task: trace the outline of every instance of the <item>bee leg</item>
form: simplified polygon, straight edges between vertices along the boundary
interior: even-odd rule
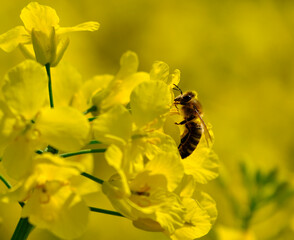
[[[183,125],[188,121],[184,120],[180,122],[179,123],[175,122],[176,125]]]
[[[174,124],[179,125],[183,125],[187,123],[188,122],[193,121],[191,120],[195,119],[195,116],[191,116],[191,117],[184,120],[178,123],[177,122]]]

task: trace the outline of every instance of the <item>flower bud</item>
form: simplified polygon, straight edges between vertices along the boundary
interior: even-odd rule
[[[55,58],[56,60],[57,41],[55,33],[55,29],[53,26],[48,34],[45,32],[41,31],[37,31],[33,29],[32,30],[31,34],[32,38],[32,43],[36,58],[37,62],[38,62],[43,65],[54,62]]]

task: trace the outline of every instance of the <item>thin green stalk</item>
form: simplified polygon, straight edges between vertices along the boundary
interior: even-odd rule
[[[91,153],[102,153],[106,151],[106,149],[86,149],[76,152],[66,153],[60,154],[60,157],[66,158],[69,157],[79,155]]]
[[[53,154],[57,154],[58,152],[58,150],[53,147],[49,145],[48,145],[46,150],[44,151],[49,152]]]
[[[53,94],[52,87],[51,74],[50,67],[50,63],[46,63],[48,64],[45,64],[45,66],[48,78],[48,87],[49,95],[50,107],[53,108],[54,108]],[[58,152],[58,150],[50,146],[47,147],[47,152],[51,152],[53,154],[57,154]]]
[[[12,187],[10,183],[2,176],[0,174],[0,179],[5,185],[8,189],[11,189]],[[22,202],[18,202],[21,207],[25,206],[24,205],[24,203]]]
[[[83,112],[84,115],[85,113],[85,115],[91,112],[93,112],[97,111],[97,107],[94,105],[90,107],[90,108]]]
[[[52,87],[51,76],[50,67],[50,63],[47,63],[45,66],[48,78],[48,87],[49,93],[50,107],[53,108],[54,108],[53,96]]]
[[[94,121],[97,117],[90,117],[92,118],[88,118],[89,123],[90,122]]]
[[[91,180],[96,182],[100,184],[103,184],[104,181],[96,177],[85,172],[82,172],[81,175],[90,179]]]
[[[96,140],[92,140],[88,143],[91,144],[101,144],[101,142]]]
[[[20,219],[15,230],[11,239],[12,240],[23,240],[27,239],[30,233],[33,229],[34,227],[33,225],[29,223],[28,218],[20,218]]]
[[[89,207],[90,211],[95,212],[96,212],[112,215],[117,216],[124,217],[123,215],[118,212],[107,210],[93,207]]]
[[[36,150],[35,153],[40,155],[44,153],[43,152],[42,150]]]
[[[3,176],[0,175],[0,180],[5,184],[8,189],[12,188],[11,187],[10,183],[5,179],[4,180]]]

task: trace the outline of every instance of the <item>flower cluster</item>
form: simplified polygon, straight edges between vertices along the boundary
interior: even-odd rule
[[[217,177],[218,162],[217,157],[207,142],[206,135],[202,134],[197,146],[187,158],[182,159],[177,146],[180,142],[182,127],[173,123],[184,119],[173,103],[174,95],[173,87],[180,82],[180,71],[176,70],[170,74],[168,65],[163,62],[154,62],[150,72],[138,72],[138,57],[134,52],[128,51],[121,57],[119,72],[115,75],[100,75],[83,82],[80,75],[71,65],[60,62],[70,40],[63,34],[74,31],[93,31],[98,29],[98,22],[89,22],[68,28],[59,28],[59,18],[52,8],[33,2],[22,10],[21,15],[24,26],[18,26],[0,36],[0,48],[9,52],[18,46],[28,59],[8,71],[1,83],[0,108],[0,146],[1,164],[5,170],[1,174],[1,179],[10,189],[0,197],[3,202],[19,201],[22,207],[22,219],[27,219],[30,225],[49,230],[61,238],[76,238],[85,231],[88,219],[89,211],[95,209],[88,206],[83,196],[99,190],[98,184],[102,184],[102,190],[118,213],[132,221],[134,226],[147,231],[163,232],[172,239],[195,239],[207,234],[216,218],[217,214],[214,200],[206,193],[197,190],[199,186]],[[93,169],[93,152],[105,152],[104,157],[115,172],[106,182],[90,174]],[[92,143],[103,143],[107,149],[96,149]],[[9,185],[8,180],[13,182],[13,186]]]

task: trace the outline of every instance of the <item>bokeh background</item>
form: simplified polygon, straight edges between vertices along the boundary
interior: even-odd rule
[[[181,87],[183,91],[196,90],[204,108],[206,121],[212,124],[215,136],[215,149],[221,161],[220,178],[205,187],[217,202],[219,216],[212,232],[202,239],[248,239],[294,239],[293,175],[294,165],[294,0],[187,0],[183,1],[171,0],[96,0],[70,1],[64,0],[38,1],[55,8],[60,18],[60,26],[71,26],[89,20],[97,21],[101,24],[100,31],[92,33],[71,34],[71,43],[62,61],[69,61],[87,79],[98,74],[115,74],[119,67],[119,59],[123,52],[130,50],[137,52],[140,60],[140,70],[149,71],[154,60],[162,60],[169,64],[171,70],[177,68],[181,70]],[[134,228],[130,221],[122,218],[92,213],[89,230],[81,239],[167,239],[162,234],[145,232]],[[19,16],[21,9],[27,5],[30,1],[1,1],[0,16],[0,34],[21,23]],[[0,239],[9,239],[17,223],[21,208],[17,205],[5,205],[0,202]],[[19,50],[10,54],[0,51],[0,73],[1,79],[7,70],[24,59]],[[57,239],[46,231],[35,230],[28,239]],[[100,193],[99,200],[100,207],[112,209],[106,198]],[[103,163],[96,173],[103,175]]]

